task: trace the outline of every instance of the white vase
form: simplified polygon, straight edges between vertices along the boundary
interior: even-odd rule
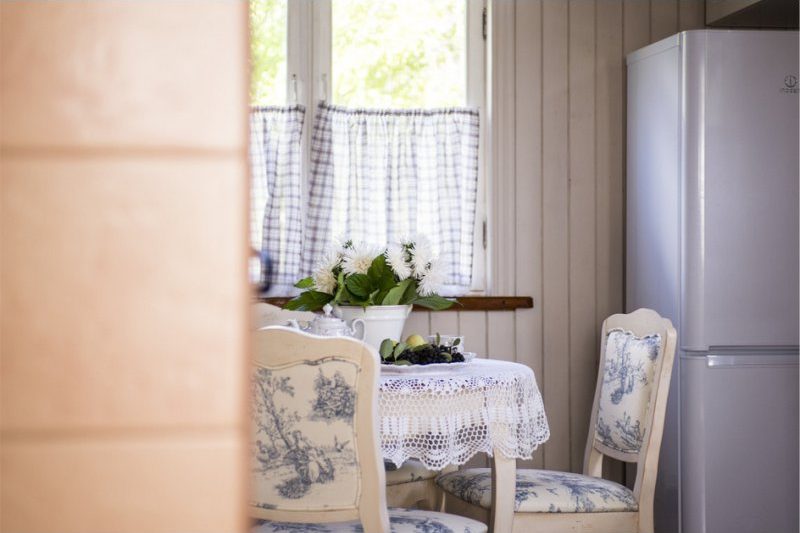
[[[378,350],[383,340],[387,338],[400,341],[405,321],[412,309],[412,305],[388,305],[386,306],[370,306],[365,308],[358,306],[334,306],[334,315],[347,321],[348,325],[352,325],[353,320],[360,319],[364,321],[365,327],[364,341]]]

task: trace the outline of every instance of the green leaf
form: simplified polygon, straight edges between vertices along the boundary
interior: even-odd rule
[[[401,366],[407,366],[413,364],[407,360],[396,360],[394,363],[394,365]]]
[[[370,279],[374,285],[378,286],[380,283],[387,268],[385,256],[381,254],[374,259],[371,264],[368,270],[367,275]]]
[[[366,298],[356,295],[351,292],[346,287],[343,291],[342,298],[342,303],[346,305],[362,306],[366,307],[369,303],[368,301],[368,297]]]
[[[456,302],[453,300],[449,300],[437,295],[433,295],[427,297],[419,298],[413,301],[413,304],[435,310],[442,310],[450,308]]]
[[[361,300],[367,300],[372,290],[372,284],[369,277],[364,274],[352,274],[346,277],[345,283],[347,290]]]
[[[389,290],[395,286],[395,280],[393,272],[386,263],[386,257],[382,254],[374,259],[367,273],[368,276],[372,284],[372,289],[378,288],[382,294],[388,293]]]
[[[399,342],[394,348],[393,353],[395,360],[404,351],[408,348],[407,344],[403,342]]]
[[[382,305],[385,298],[389,291],[390,290],[381,290],[381,291],[377,293],[375,297],[373,299],[374,305]]]
[[[310,290],[300,294],[300,295],[286,303],[284,309],[290,310],[313,311],[318,311],[333,299],[333,296],[329,294],[317,291]]]
[[[314,285],[313,278],[311,277],[307,277],[298,281],[298,282],[293,286],[297,288],[306,289],[310,288]]]
[[[403,297],[405,292],[412,281],[411,279],[406,279],[397,284],[394,288],[390,289],[384,298],[383,297],[382,305],[398,305],[401,301]]]
[[[409,281],[408,286],[400,300],[400,304],[409,304],[413,302],[418,298],[417,291],[417,281],[410,278],[405,281]]]
[[[377,295],[381,292],[377,289],[370,293],[368,300],[368,305],[377,305],[379,304],[379,300],[377,300]]]
[[[436,335],[435,339],[435,343],[437,346],[441,345],[441,337],[439,332],[437,332]]]
[[[454,347],[460,344],[461,340],[461,338],[459,337],[455,339],[452,345]]]
[[[388,359],[393,353],[394,344],[392,340],[388,338],[383,340],[380,346],[379,351],[382,360]]]

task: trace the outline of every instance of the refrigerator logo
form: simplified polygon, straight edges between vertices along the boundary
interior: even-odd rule
[[[798,80],[797,76],[791,75],[787,75],[784,79],[784,86],[781,90],[782,93],[789,94],[798,94]]]

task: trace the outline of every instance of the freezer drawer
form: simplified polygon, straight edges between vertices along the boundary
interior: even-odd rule
[[[681,354],[681,368],[683,383],[681,406],[681,458],[683,533],[797,533],[798,526],[798,357],[796,349],[768,348],[764,349],[719,351],[707,354]]]

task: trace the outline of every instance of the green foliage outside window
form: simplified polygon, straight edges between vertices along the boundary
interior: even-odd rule
[[[331,46],[332,74],[331,100],[335,104],[356,107],[398,108],[463,106],[466,102],[466,0],[333,0],[331,16],[332,40]],[[252,79],[251,98],[254,105],[282,105],[286,103],[286,66],[287,2],[293,0],[250,0],[252,33]]]
[[[466,23],[466,0],[332,0],[332,47],[333,103],[347,106],[393,108],[463,106],[466,102],[466,42],[464,30]]]
[[[256,105],[286,105],[287,56],[287,4],[288,0],[250,0],[251,50],[251,104]]]

